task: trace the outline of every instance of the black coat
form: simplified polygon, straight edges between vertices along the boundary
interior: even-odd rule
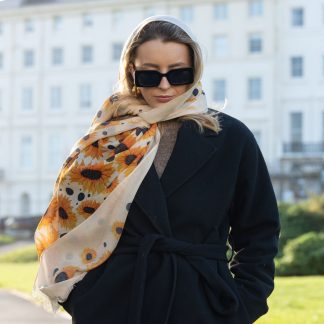
[[[274,264],[273,259],[277,252],[279,225],[277,204],[265,162],[252,133],[243,123],[225,113],[219,113],[222,130],[219,134],[207,129],[201,135],[193,121],[185,121],[180,127],[174,149],[160,180],[153,165],[144,179],[131,205],[123,233],[117,247],[109,259],[97,268],[90,271],[81,282],[77,283],[63,307],[73,316],[73,324],[214,324],[218,323],[239,324],[251,323],[268,311],[266,300],[274,288]],[[226,258],[226,243],[228,239],[236,254],[228,265]]]

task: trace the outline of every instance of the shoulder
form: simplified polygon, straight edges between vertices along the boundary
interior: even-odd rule
[[[238,119],[223,112],[215,110],[209,108],[207,114],[217,119],[220,125],[221,130],[219,134],[227,137],[232,138],[237,141],[240,142],[247,140],[254,142],[254,135],[245,123]]]

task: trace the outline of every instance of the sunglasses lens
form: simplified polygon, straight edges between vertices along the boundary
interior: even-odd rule
[[[193,82],[193,70],[190,68],[184,68],[182,69],[172,70],[169,72],[168,79],[171,85],[180,85],[189,84]]]
[[[160,74],[156,71],[135,71],[135,84],[140,87],[154,87],[159,85],[161,79]]]
[[[136,70],[135,73],[135,82],[136,86],[141,87],[158,87],[161,81],[162,75],[159,71],[151,70]],[[168,80],[171,85],[183,85],[192,83],[194,79],[193,68],[182,68],[180,69],[170,70],[166,75]]]

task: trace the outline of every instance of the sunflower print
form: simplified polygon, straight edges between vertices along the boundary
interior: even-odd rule
[[[87,191],[93,194],[104,192],[106,188],[106,184],[109,183],[109,179],[114,171],[113,167],[109,164],[102,161],[92,165],[85,165],[83,161],[79,165],[76,161],[75,167],[71,169],[70,174],[69,172],[70,181],[77,183]]]
[[[111,251],[107,250],[106,250],[98,260],[92,263],[87,265],[87,269],[89,270],[94,268],[100,265],[106,260],[110,257],[111,253]]]
[[[81,255],[81,259],[84,264],[87,264],[91,262],[95,259],[96,259],[97,254],[95,250],[94,249],[86,248],[82,251]]]
[[[103,147],[100,140],[96,140],[84,149],[83,154],[84,152],[85,157],[91,157],[97,159],[101,158],[104,156],[104,152]]]
[[[56,273],[55,279],[55,283],[61,282],[69,279],[73,277],[76,272],[80,271],[80,269],[79,267],[71,266],[67,266],[63,268],[62,271],[55,271],[57,269],[54,269],[54,273],[55,275]]]
[[[120,173],[124,172],[125,176],[128,176],[134,169],[140,161],[146,152],[147,148],[145,147],[140,147],[138,148],[132,148],[128,150],[126,150],[120,153],[115,156],[115,160],[118,165],[117,169],[118,169],[119,174]]]
[[[145,140],[150,141],[154,136],[156,132],[157,126],[157,124],[154,124],[149,128],[144,129],[143,136],[142,134],[141,140]]]
[[[109,184],[107,188],[107,192],[110,193],[116,188],[119,183],[118,179],[113,180],[110,184]]]
[[[115,237],[119,239],[119,238],[121,235],[124,227],[124,223],[120,221],[117,221],[113,223],[112,227],[112,231]]]
[[[132,116],[126,119],[112,120],[114,110],[110,108],[112,101],[107,99],[94,118],[87,134],[76,142],[61,169],[55,184],[53,197],[35,232],[35,242],[40,265],[35,282],[33,292],[41,292],[43,296],[47,296],[52,305],[56,310],[58,299],[64,299],[71,291],[75,282],[82,279],[87,271],[95,268],[109,258],[117,245],[122,234],[129,210],[129,206],[132,202],[141,182],[154,159],[154,154],[148,154],[156,152],[158,145],[157,122],[171,118],[177,118],[189,113],[201,113],[207,109],[199,83],[186,104],[185,100],[181,105],[172,107],[173,110],[167,113],[150,114],[151,109],[147,108],[136,107]],[[158,120],[152,123],[146,121],[145,116],[151,117],[146,120]],[[145,112],[142,118],[140,112]]]
[[[73,213],[71,204],[70,200],[66,197],[62,195],[59,195],[58,198],[57,209],[58,217],[58,221],[61,228],[69,229],[73,229],[76,225],[77,221],[76,215]]]
[[[45,228],[44,224],[43,224],[38,226],[35,235],[34,240],[35,238],[35,244],[38,256],[40,256],[45,249],[46,249],[59,238],[59,234],[57,230],[52,226],[46,226]]]
[[[96,211],[96,210],[100,205],[101,204],[94,200],[85,200],[79,205],[77,209],[78,215],[80,215],[86,219]]]
[[[54,219],[55,219],[57,207],[57,197],[53,197],[51,200],[49,205],[38,226],[48,226],[52,224]]]

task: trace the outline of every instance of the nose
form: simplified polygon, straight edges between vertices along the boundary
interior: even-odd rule
[[[171,86],[169,82],[165,76],[164,77],[163,76],[159,85],[159,88],[163,89],[167,89]]]

